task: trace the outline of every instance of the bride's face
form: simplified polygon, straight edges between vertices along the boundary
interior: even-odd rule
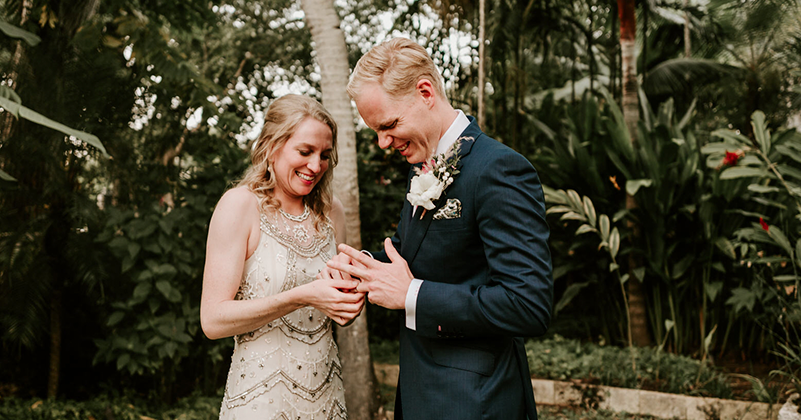
[[[302,200],[303,196],[310,194],[329,167],[333,141],[331,127],[311,117],[307,117],[300,123],[295,132],[274,156],[273,163],[273,172],[276,178],[275,196],[280,200],[285,201]]]

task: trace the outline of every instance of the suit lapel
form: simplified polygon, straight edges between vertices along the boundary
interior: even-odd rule
[[[403,239],[401,250],[401,256],[410,264],[414,259],[427,232],[436,212],[446,200],[447,190],[442,195],[435,203],[435,208],[425,212],[421,220],[420,213],[423,209],[422,207],[418,208],[416,215],[412,215],[413,207],[407,203],[406,205],[410,208],[408,212],[410,218],[403,221],[407,222]],[[463,139],[460,149],[460,155],[463,160],[469,154],[475,141],[482,133],[473,117],[469,117],[471,124],[461,133],[460,138],[465,137],[469,139]],[[454,178],[454,183],[448,188],[452,188],[455,184],[459,183],[459,174]],[[464,160],[459,163],[460,170],[463,170]],[[410,178],[416,174],[412,169],[410,174]],[[407,193],[411,183],[407,182]]]
[[[405,260],[409,263],[414,259],[433,218],[434,213],[438,210],[438,206],[431,210],[426,211],[421,220],[420,218],[420,214],[424,208],[420,207],[415,215],[411,217],[407,230],[406,240],[403,245],[401,254]]]

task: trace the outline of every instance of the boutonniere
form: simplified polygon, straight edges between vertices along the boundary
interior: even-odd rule
[[[461,137],[444,153],[436,156],[423,164],[421,168],[415,168],[416,175],[411,179],[410,191],[406,197],[412,206],[420,206],[424,209],[420,216],[421,220],[427,210],[431,210],[435,208],[434,201],[438,200],[446,188],[451,185],[455,177],[460,171],[456,168],[460,158],[459,153],[462,139],[472,139],[467,137]]]

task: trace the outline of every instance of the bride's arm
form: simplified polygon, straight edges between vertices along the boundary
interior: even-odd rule
[[[342,293],[337,288],[346,289],[356,287],[353,281],[312,282],[272,296],[250,300],[234,300],[240,284],[248,251],[248,242],[252,235],[258,235],[259,214],[256,197],[244,188],[236,188],[227,192],[217,205],[210,223],[200,311],[201,325],[206,336],[213,340],[253,331],[271,321],[302,307],[314,306],[339,323],[351,319],[360,310],[359,299],[348,293]]]

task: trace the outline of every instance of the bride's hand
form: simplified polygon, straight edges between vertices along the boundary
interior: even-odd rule
[[[311,282],[301,287],[307,288],[308,295],[307,299],[308,305],[314,307],[336,322],[341,325],[347,324],[358,316],[364,305],[365,301],[363,293],[355,293],[354,291],[359,281],[331,279],[327,280],[324,279]]]
[[[353,278],[346,273],[343,273],[337,270],[329,268],[330,267],[326,266],[317,274],[317,279],[344,279],[349,280]],[[336,261],[340,262],[344,264],[351,264],[351,257],[343,253],[339,253],[332,258],[331,261]]]

